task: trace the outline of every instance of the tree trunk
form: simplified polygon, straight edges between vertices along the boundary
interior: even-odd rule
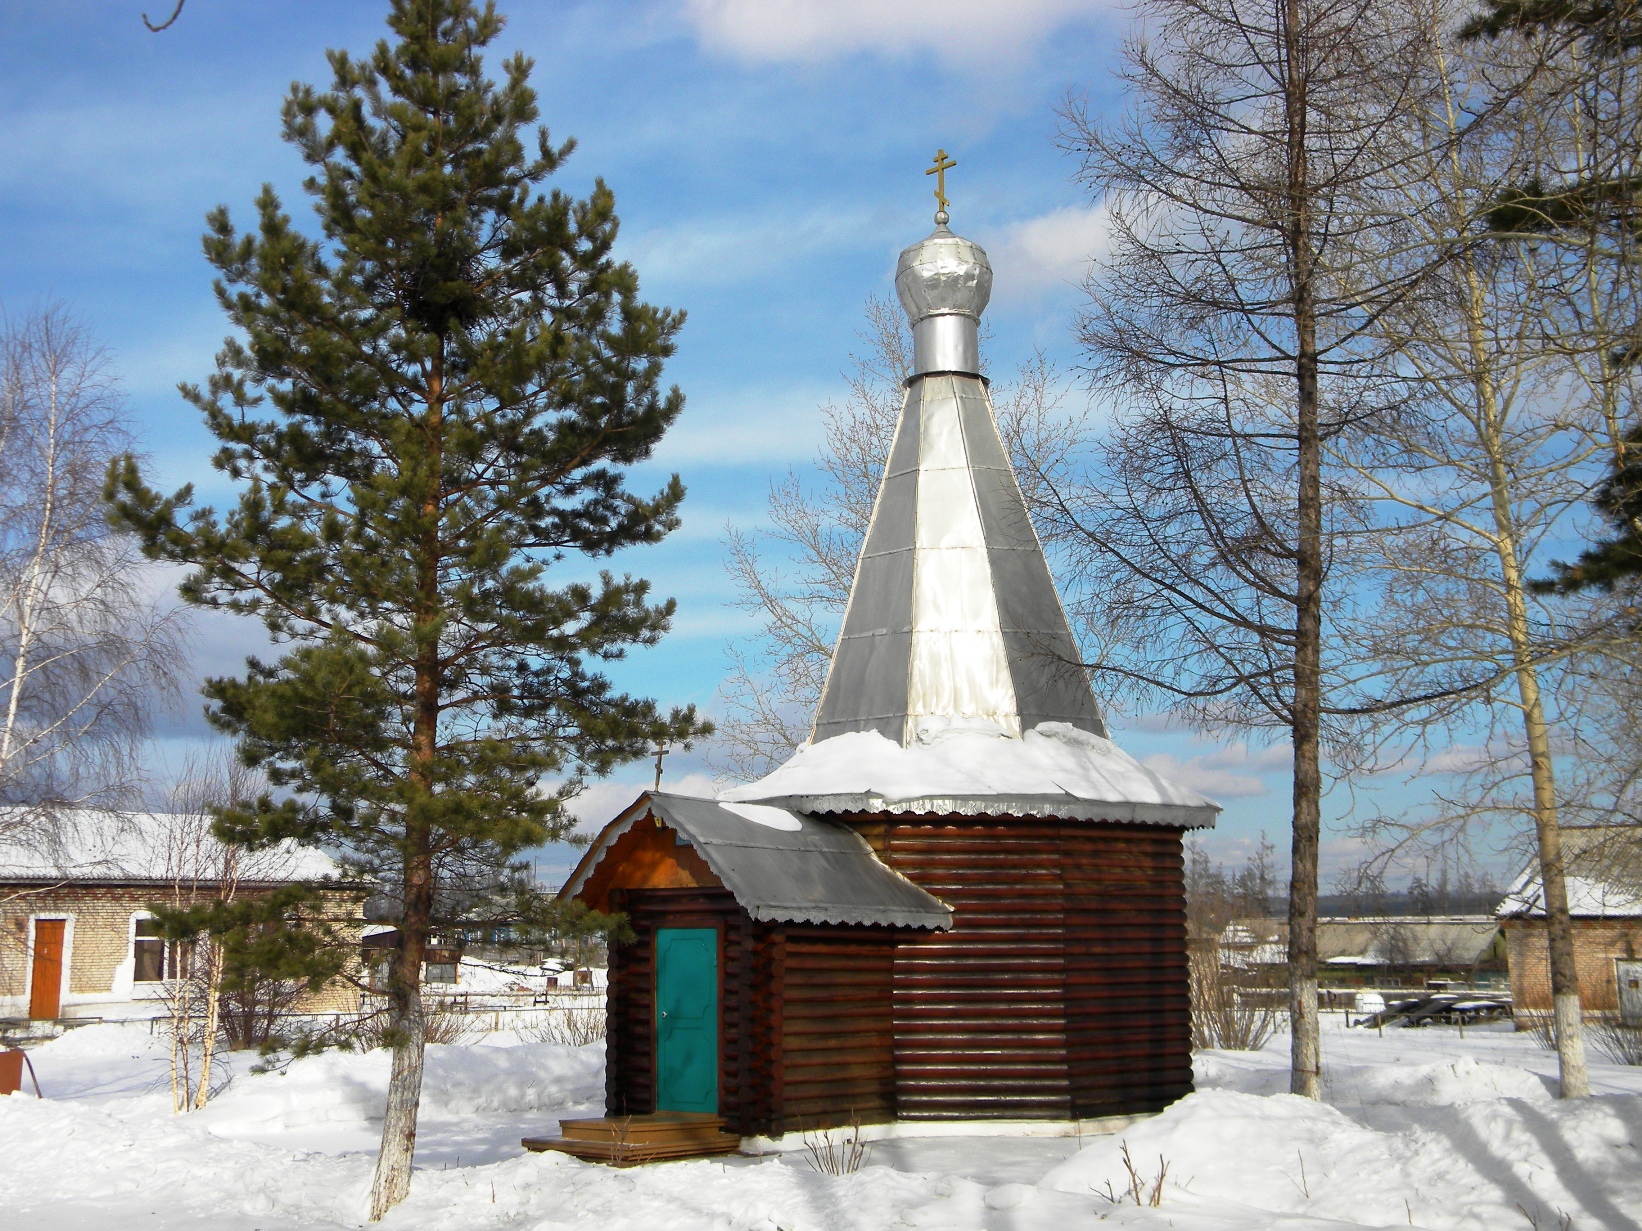
[[[1559,1061],[1560,1097],[1581,1098],[1590,1094],[1583,1038],[1582,1009],[1575,958],[1572,923],[1567,895],[1550,741],[1533,653],[1522,579],[1515,551],[1515,541],[1508,518],[1501,526],[1499,548],[1507,605],[1507,615],[1530,765],[1537,844],[1546,921],[1553,1004],[1554,1032]],[[1496,517],[1502,499],[1496,484]]]
[[[420,1094],[424,1072],[425,1024],[419,986],[410,986],[396,999],[391,1021],[393,1032],[392,1064],[381,1145],[372,1187],[370,1221],[379,1221],[392,1207],[403,1201],[409,1192],[414,1154]]]
[[[199,942],[207,947],[207,968],[204,983],[204,993],[207,998],[201,1048],[200,1072],[193,1105],[194,1109],[204,1109],[210,1097],[210,1081],[217,1036],[220,1026],[220,1004],[218,986],[221,980],[223,956],[220,944],[208,939]]]
[[[381,1146],[373,1186],[370,1219],[375,1222],[409,1194],[424,1059],[425,1021],[420,991],[421,968],[432,925],[435,884],[429,825],[416,817],[419,808],[434,798],[440,700],[439,642],[433,630],[442,615],[439,590],[442,429],[442,356],[435,354],[430,370],[423,455],[413,460],[426,468],[421,477],[427,486],[421,502],[422,526],[413,621],[416,633],[415,705],[408,777],[416,789],[406,808],[401,943],[389,983],[392,1002],[393,1060]]]
[[[1322,513],[1318,367],[1307,138],[1307,76],[1299,0],[1286,0],[1284,50],[1288,179],[1286,220],[1296,340],[1297,527],[1294,671],[1291,729],[1294,754],[1292,838],[1288,952],[1291,1038],[1291,1093],[1315,1099],[1321,1097],[1320,1048],[1316,934],[1321,781],[1320,752],[1322,593]]]
[[[1482,293],[1473,265],[1466,265],[1467,308],[1472,360],[1475,365],[1481,442],[1487,454],[1495,546],[1506,607],[1506,629],[1512,652],[1530,764],[1534,818],[1546,917],[1553,1004],[1554,1035],[1558,1053],[1561,1098],[1578,1098],[1590,1094],[1582,1028],[1582,1011],[1562,856],[1553,763],[1534,653],[1511,494],[1511,476],[1505,462],[1504,427],[1496,382],[1491,378],[1481,337]]]
[[[1317,911],[1321,781],[1320,728],[1321,586],[1322,580],[1320,467],[1315,366],[1309,384],[1302,376],[1300,404],[1299,531],[1297,606],[1292,733],[1294,756],[1293,781],[1293,818],[1288,949],[1291,1037],[1291,1093],[1311,1098],[1321,1098],[1320,1039],[1317,964]]]

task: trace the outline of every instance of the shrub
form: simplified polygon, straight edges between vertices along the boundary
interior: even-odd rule
[[[1598,1049],[1614,1063],[1626,1065],[1642,1065],[1642,1027],[1624,1024],[1615,1014],[1604,1014],[1592,1017],[1588,1022],[1588,1028]]]
[[[1189,959],[1192,1028],[1194,1048],[1258,1051],[1276,1032],[1281,1020],[1279,1007],[1269,1001],[1258,1003],[1239,986],[1236,972],[1228,969],[1221,963],[1218,943],[1193,945]]]

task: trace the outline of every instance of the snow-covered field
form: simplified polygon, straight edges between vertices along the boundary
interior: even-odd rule
[[[834,1178],[813,1171],[805,1154],[663,1164],[622,1171],[520,1150],[518,1137],[550,1130],[558,1116],[594,1112],[600,1100],[602,1044],[580,1049],[537,1043],[431,1047],[412,1196],[382,1224],[386,1228],[547,1231],[571,1228],[727,1231],[864,1231],[905,1226],[987,1231],[1066,1231],[1095,1224],[1205,1231],[1411,1226],[1459,1231],[1507,1228],[1642,1230],[1642,1070],[1594,1063],[1595,1099],[1565,1106],[1551,1098],[1552,1056],[1507,1030],[1347,1031],[1332,1018],[1324,1041],[1328,1102],[1318,1105],[1286,1095],[1285,1039],[1257,1054],[1218,1052],[1198,1056],[1198,1093],[1117,1136],[1076,1139],[975,1137],[882,1140],[860,1173]],[[163,1046],[142,1026],[90,1026],[32,1052],[46,1099],[0,1098],[0,1229],[278,1231],[361,1226],[388,1064],[385,1055],[328,1054],[294,1063],[286,1072],[252,1075],[243,1056],[228,1086],[204,1112],[172,1117]],[[1149,1199],[1162,1161],[1168,1171],[1157,1208],[1134,1204],[1121,1153],[1125,1144]]]

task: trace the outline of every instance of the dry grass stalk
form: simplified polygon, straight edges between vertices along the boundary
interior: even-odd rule
[[[822,1174],[837,1176],[858,1172],[866,1162],[871,1152],[871,1143],[862,1140],[858,1114],[852,1111],[848,1133],[838,1129],[805,1134],[804,1141],[811,1167]]]
[[[1157,1208],[1161,1205],[1163,1189],[1169,1166],[1163,1156],[1159,1155],[1159,1170],[1154,1180],[1146,1181],[1136,1169],[1126,1141],[1120,1143],[1122,1160],[1128,1175],[1128,1191],[1137,1206]]]
[[[531,1041],[574,1047],[581,1047],[604,1040],[607,1035],[607,1015],[606,1008],[602,996],[595,1001],[579,1004],[574,1002],[550,1007],[532,1022],[517,1027],[518,1035]]]

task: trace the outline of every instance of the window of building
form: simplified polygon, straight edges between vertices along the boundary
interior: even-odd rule
[[[432,984],[455,984],[457,980],[457,969],[455,963],[445,962],[430,962],[425,965],[425,982]]]
[[[188,977],[192,972],[193,944],[189,942],[170,942],[159,938],[156,921],[151,918],[135,920],[135,934],[133,945],[135,982],[158,982]]]
[[[134,959],[134,981],[139,982],[161,982],[165,976],[166,942],[157,937],[157,925],[153,919],[138,919],[135,925],[135,938],[133,943]]]

